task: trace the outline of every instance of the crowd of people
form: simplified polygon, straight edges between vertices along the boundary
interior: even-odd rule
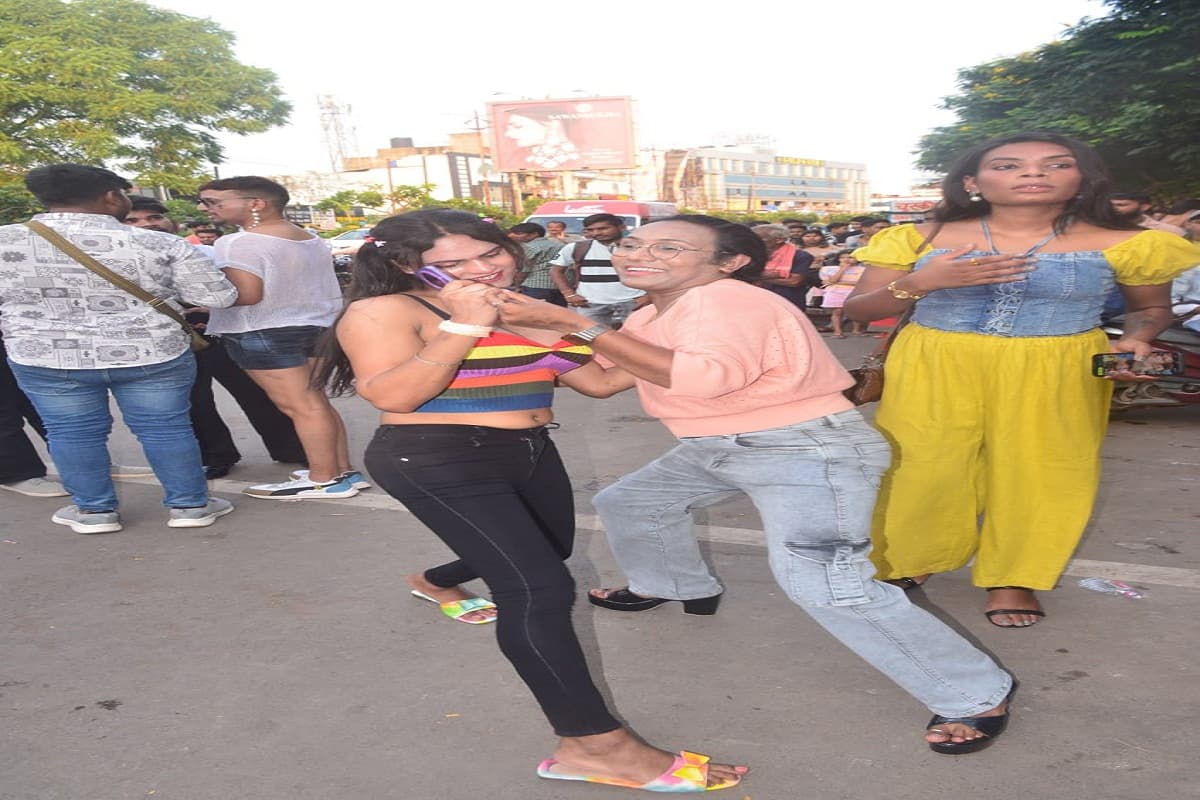
[[[819,229],[794,220],[750,226],[694,213],[627,229],[613,214],[588,216],[579,242],[530,222],[505,230],[468,212],[432,208],[389,217],[374,225],[357,255],[348,297],[342,297],[322,242],[286,220],[287,191],[254,175],[202,185],[198,203],[214,222],[239,228],[204,251],[180,239],[161,206],[127,197],[128,182],[107,170],[71,164],[37,168],[26,182],[48,211],[34,217],[155,296],[143,304],[28,226],[0,227],[7,271],[0,274],[0,320],[21,405],[7,413],[0,454],[11,467],[24,421],[41,420],[70,505],[51,517],[81,534],[121,529],[107,446],[110,392],[162,485],[170,527],[208,526],[234,506],[208,494],[204,478],[226,473],[239,456],[213,419],[211,379],[231,388],[275,459],[305,464],[282,481],[248,488],[245,494],[262,499],[346,498],[371,485],[353,465],[343,424],[329,397],[353,391],[379,411],[381,422],[363,457],[369,475],[454,552],[455,560],[408,575],[409,589],[454,621],[494,627],[501,650],[535,698],[560,743],[536,771],[543,778],[675,792],[727,789],[744,780],[749,767],[652,746],[617,717],[595,684],[571,620],[577,587],[566,564],[576,536],[572,484],[551,437],[556,385],[599,399],[629,390],[679,440],[676,446],[599,492],[593,501],[626,584],[591,588],[584,596],[598,609],[631,614],[675,602],[690,615],[716,614],[726,587],[697,544],[693,512],[737,496],[748,497],[761,515],[768,567],[786,596],[826,631],[934,714],[921,735],[937,754],[967,754],[983,749],[1005,731],[1017,682],[989,656],[909,598],[933,576],[971,565],[988,621],[1007,630],[1028,627],[1047,615],[1036,593],[1054,588],[1093,508],[1112,383],[1088,374],[1093,355],[1108,351],[1146,361],[1154,337],[1175,321],[1179,282],[1196,273],[1200,250],[1189,238],[1200,215],[1184,211],[1179,234],[1122,212],[1094,150],[1054,134],[1024,134],[980,143],[951,167],[930,222],[910,226],[865,217],[852,229]],[[844,395],[853,382],[806,313],[818,295],[829,310],[832,336],[864,332],[871,321],[911,314],[892,346],[882,400],[872,424]],[[1114,291],[1123,301],[1127,334],[1111,344],[1097,327]],[[206,347],[192,356],[188,333],[163,305],[203,323]],[[0,484],[47,479],[0,471]],[[480,578],[489,599],[466,588]]]

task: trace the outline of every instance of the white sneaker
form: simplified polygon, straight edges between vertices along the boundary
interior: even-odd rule
[[[206,506],[193,508],[171,508],[167,525],[174,528],[206,527],[212,525],[217,518],[232,512],[235,508],[229,501],[219,498],[211,498]]]
[[[58,481],[51,480],[44,477],[35,477],[23,480],[4,483],[0,483],[0,488],[30,497],[55,497],[68,496],[69,494]]]
[[[366,481],[362,473],[356,470],[351,470],[339,476],[338,480],[343,481],[349,481],[354,488],[360,490],[373,488],[373,486],[370,482]],[[294,480],[309,480],[310,469],[300,469],[290,472],[289,477]]]
[[[325,483],[316,483],[306,478],[296,479],[280,483],[251,486],[243,490],[244,494],[261,499],[290,500],[309,498],[349,498],[358,494],[358,490],[347,481],[340,477]]]
[[[95,534],[115,532],[122,530],[122,526],[117,511],[105,512],[82,512],[75,504],[60,509],[52,515],[51,520],[57,524],[69,526],[75,532],[81,534]]]

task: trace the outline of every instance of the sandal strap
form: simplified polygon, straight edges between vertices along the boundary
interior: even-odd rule
[[[939,715],[934,715],[927,726],[927,730],[939,726],[949,724],[959,724],[966,725],[982,735],[990,737],[998,735],[1006,728],[1009,715],[1007,711],[1004,715],[984,717],[946,717]]]
[[[468,599],[439,604],[444,614],[454,619],[465,615],[474,611],[491,609],[495,607],[494,603],[484,598],[478,597]]]

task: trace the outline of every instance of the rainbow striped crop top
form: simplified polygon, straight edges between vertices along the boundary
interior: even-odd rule
[[[549,408],[552,404],[556,376],[585,365],[592,357],[592,348],[560,340],[551,345],[544,345],[508,332],[496,331],[479,341],[466,356],[451,382],[443,392],[414,410],[419,413],[470,413],[526,410]],[[450,317],[444,311],[413,295],[408,295],[444,319]]]

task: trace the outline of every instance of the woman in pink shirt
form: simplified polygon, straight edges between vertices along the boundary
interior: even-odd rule
[[[688,614],[713,614],[724,590],[701,555],[691,511],[745,493],[762,517],[770,565],[781,588],[823,627],[934,712],[924,736],[935,752],[957,754],[980,750],[1004,729],[1014,680],[991,659],[930,614],[911,604],[901,589],[874,580],[870,560],[870,522],[881,475],[890,465],[890,446],[841,393],[853,383],[800,309],[778,296],[752,285],[767,262],[764,242],[748,227],[704,215],[683,215],[641,227],[616,245],[612,259],[622,283],[645,291],[651,299],[616,332],[570,310],[516,295],[499,307],[504,323],[546,328],[592,345],[604,372],[589,385],[573,384],[588,395],[605,396],[635,386],[646,412],[658,417],[681,441],[676,448],[597,494],[594,500],[616,559],[630,579],[626,588],[593,590],[588,599],[598,607],[636,612],[679,600]]]

